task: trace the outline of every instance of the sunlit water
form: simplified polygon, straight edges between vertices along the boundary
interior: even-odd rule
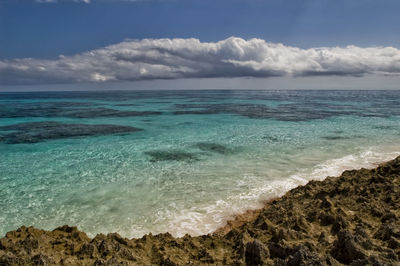
[[[177,236],[186,234],[197,235],[212,232],[235,214],[261,206],[262,201],[281,195],[285,192],[312,179],[321,180],[329,175],[336,176],[346,169],[373,167],[378,163],[391,159],[400,154],[400,91],[166,91],[138,92],[0,93],[0,236],[22,225],[32,225],[45,229],[52,229],[63,224],[76,225],[91,236],[100,233],[117,232],[126,237],[139,237],[147,233],[169,232]],[[114,134],[97,134],[74,137],[62,137],[58,131],[45,138],[30,128],[12,129],[3,126],[42,121],[52,121],[70,124],[101,124],[136,127],[144,130]],[[142,113],[135,116],[118,113],[109,114],[109,109],[123,111],[156,111],[161,113]]]

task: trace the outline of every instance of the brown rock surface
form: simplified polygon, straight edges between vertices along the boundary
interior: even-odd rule
[[[371,170],[366,169],[346,171],[339,177],[329,177],[322,181],[311,181],[306,185],[293,189],[280,198],[267,203],[264,208],[250,214],[249,219],[240,218],[214,234],[196,237],[185,236],[181,238],[174,238],[170,234],[146,235],[139,239],[126,239],[115,233],[106,235],[101,234],[92,239],[75,227],[63,226],[51,231],[46,231],[23,226],[15,231],[8,232],[4,238],[0,239],[0,265],[185,265],[189,264],[250,265],[400,265],[400,156],[398,158]]]

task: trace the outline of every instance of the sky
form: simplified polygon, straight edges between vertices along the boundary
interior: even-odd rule
[[[63,88],[73,89],[142,88],[261,88],[316,88],[320,87],[337,88],[397,89],[400,79],[400,1],[338,0],[157,0],[0,0],[0,90]]]

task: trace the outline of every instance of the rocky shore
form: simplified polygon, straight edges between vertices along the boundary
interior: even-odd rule
[[[115,233],[106,235],[100,234],[92,239],[75,227],[63,226],[51,231],[40,230],[32,227],[23,227],[7,233],[0,241],[0,265],[168,265],[207,264],[232,265],[400,265],[400,156],[396,159],[371,170],[366,169],[346,171],[339,177],[329,177],[322,181],[311,181],[307,185],[295,188],[281,198],[268,202],[264,208],[231,222],[227,226],[213,234],[196,237],[187,236],[180,238],[174,238],[169,234],[147,235],[139,239],[126,239]]]

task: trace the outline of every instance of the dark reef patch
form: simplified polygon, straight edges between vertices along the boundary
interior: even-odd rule
[[[0,104],[0,118],[11,118],[34,117],[57,117],[80,118],[114,117],[148,116],[153,115],[161,115],[163,112],[155,111],[124,111],[101,107],[89,107],[96,104],[75,102],[40,102],[36,103],[28,103],[6,104]]]
[[[101,124],[97,125],[79,124],[69,124],[50,121],[46,122],[36,122],[22,123],[6,126],[1,126],[0,131],[6,132],[0,136],[0,141],[9,144],[33,143],[50,140],[74,137],[93,136],[115,134],[128,133],[143,130],[138,128],[127,126]]]
[[[275,136],[265,135],[267,136],[263,136],[262,139],[265,139],[271,142],[276,142],[280,141],[280,138],[279,138]]]
[[[387,130],[396,129],[397,127],[390,125],[378,125],[380,126],[375,126],[372,128],[383,130]]]
[[[224,104],[176,104],[175,106],[176,110],[172,114],[178,115],[193,114],[197,115],[220,114],[231,114],[243,116],[250,118],[261,119],[273,119],[283,121],[306,121],[316,119],[322,119],[339,115],[350,115],[355,114],[354,111],[327,110],[324,108],[315,109],[320,105],[312,106],[300,106],[296,104],[283,104],[276,107],[272,107],[260,104],[245,104],[228,103]]]
[[[368,106],[354,106],[351,104],[335,104],[327,102],[318,102],[319,99],[309,100],[301,98],[299,99],[293,99],[293,103],[287,103],[274,106],[270,106],[262,104],[234,103],[222,103],[218,104],[206,103],[197,103],[175,104],[175,109],[172,114],[179,115],[190,114],[197,115],[220,114],[231,114],[243,116],[250,118],[261,119],[274,119],[280,121],[307,121],[317,119],[324,119],[337,116],[344,116],[373,117],[381,117],[386,118],[392,116],[400,116],[400,109],[391,102],[389,106],[383,105],[372,109]]]
[[[222,154],[230,154],[234,153],[234,150],[223,145],[215,143],[199,142],[201,143],[196,143],[194,146],[199,149],[204,151]]]
[[[94,103],[85,102],[87,103],[81,102],[33,102],[29,103],[11,102],[13,103],[0,104],[0,118],[7,118],[30,117],[41,117],[60,116],[57,114],[70,110],[77,110],[86,109],[90,110],[89,106],[90,107],[98,105]]]
[[[188,121],[186,122],[182,122],[177,125],[182,126],[180,125],[184,126],[193,125],[196,123]]]
[[[322,139],[329,140],[339,140],[346,139],[350,139],[349,137],[339,136],[325,136],[321,138],[324,138]]]
[[[73,110],[65,113],[62,116],[74,118],[86,118],[107,117],[127,117],[140,116],[161,115],[162,113],[163,112],[153,111],[121,111],[112,109],[104,108],[94,108],[96,109],[91,109],[85,110],[87,109]]]
[[[344,136],[333,135],[331,136],[326,136],[322,137],[323,139],[328,140],[341,140],[350,139],[365,138],[365,136],[361,135]]]
[[[127,106],[139,106],[139,104],[114,104],[114,106],[124,107]]]
[[[181,151],[177,150],[154,150],[156,151],[151,151],[145,152],[145,154],[151,156],[150,161],[152,162],[165,161],[195,161],[199,160],[197,156],[195,154]]]

